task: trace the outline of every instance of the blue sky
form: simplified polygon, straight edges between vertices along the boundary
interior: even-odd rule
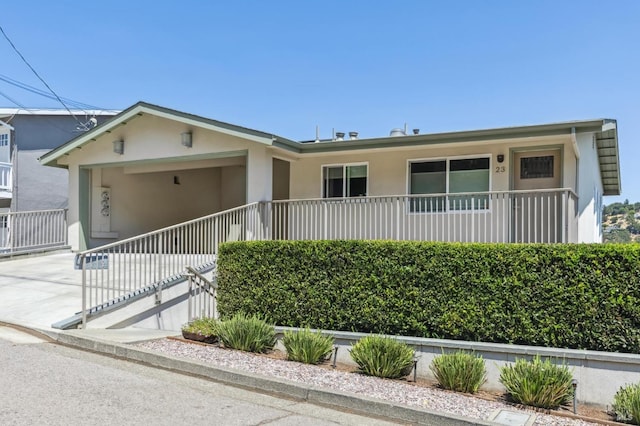
[[[318,125],[322,137],[331,137],[331,131],[359,131],[362,137],[385,136],[394,127],[420,128],[423,133],[463,130],[597,118],[618,119],[623,196],[605,198],[605,204],[623,200],[640,201],[640,0],[593,1],[589,0],[537,1],[378,1],[374,0],[262,1],[132,1],[85,2],[63,1],[10,2],[3,4],[0,24],[29,62],[60,96],[105,108],[123,109],[140,100],[277,134],[293,139],[313,139]],[[44,88],[4,39],[0,38],[0,74],[40,88]],[[28,107],[62,107],[56,102],[0,82],[0,92]],[[1,96],[0,106],[16,106]]]

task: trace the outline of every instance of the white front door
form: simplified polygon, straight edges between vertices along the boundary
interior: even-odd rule
[[[515,242],[534,243],[547,243],[562,242],[562,225],[561,214],[563,210],[563,194],[558,191],[544,191],[544,190],[561,188],[561,160],[560,149],[552,149],[548,150],[515,152],[513,156],[513,190],[518,191],[527,191],[513,193],[513,230],[512,234]]]

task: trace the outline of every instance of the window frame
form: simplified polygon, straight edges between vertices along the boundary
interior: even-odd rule
[[[342,163],[326,164],[322,164],[320,168],[320,198],[324,200],[336,200],[351,198],[360,198],[369,196],[369,162],[354,162],[350,163]],[[346,171],[347,167],[351,167],[354,166],[366,166],[366,194],[363,196],[347,196],[347,186]],[[324,194],[324,172],[325,168],[330,168],[333,167],[342,167],[343,171],[343,197],[325,197]]]
[[[431,195],[433,196],[440,195],[446,198],[445,209],[438,211],[421,211],[413,209],[410,201],[413,197],[410,198],[407,207],[409,214],[439,214],[462,213],[474,212],[483,213],[489,213],[491,210],[491,202],[487,208],[459,209],[454,209],[450,207],[449,200],[449,196],[455,196],[460,193],[453,193],[449,192],[450,186],[450,164],[452,160],[477,159],[488,159],[489,163],[488,168],[488,190],[485,192],[491,192],[492,184],[492,154],[470,154],[472,155],[449,156],[422,158],[407,159],[406,176],[406,187],[408,196],[419,195]],[[411,163],[434,162],[440,161],[445,161],[445,193],[417,194],[411,194]]]

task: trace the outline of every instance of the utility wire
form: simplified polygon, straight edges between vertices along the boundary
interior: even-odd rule
[[[23,61],[31,70],[34,74],[47,88],[64,107],[69,113],[78,123],[80,126],[84,125],[80,121],[72,112],[57,94],[36,71],[25,58],[17,48],[5,32],[0,24],[0,31],[11,46],[14,50],[20,57]]]
[[[11,78],[5,75],[0,74],[0,81],[3,81],[9,84],[27,91],[50,99],[55,99],[55,97],[49,93],[45,91],[21,82],[17,80]],[[96,106],[87,104],[80,102],[68,98],[60,97],[69,105],[71,105],[78,109],[83,110],[86,114],[87,110],[104,110],[106,109]]]
[[[0,95],[27,112],[33,115],[37,115],[27,107],[22,104],[6,94],[0,90]],[[73,132],[58,125],[51,120],[47,120],[48,124],[64,132],[69,134],[73,134]],[[15,115],[15,113],[9,120],[5,120],[8,125]]]

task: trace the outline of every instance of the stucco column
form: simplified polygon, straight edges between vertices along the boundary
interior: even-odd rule
[[[247,172],[247,203],[266,201],[272,201],[273,162],[271,154],[264,145],[249,149],[247,157],[247,164],[246,168]],[[270,239],[270,205],[263,205],[251,213],[252,217],[248,219],[247,239]]]
[[[266,146],[257,146],[249,149],[247,156],[247,163],[246,167],[247,173],[247,188],[246,192],[247,196],[246,202],[251,203],[261,201],[268,201],[272,200],[272,182],[273,178],[272,163],[272,156]]]
[[[80,238],[82,231],[80,222],[78,209],[79,205],[79,169],[77,165],[69,167],[68,205],[67,221],[68,231],[68,243],[73,251],[77,251],[81,249],[80,244]]]

